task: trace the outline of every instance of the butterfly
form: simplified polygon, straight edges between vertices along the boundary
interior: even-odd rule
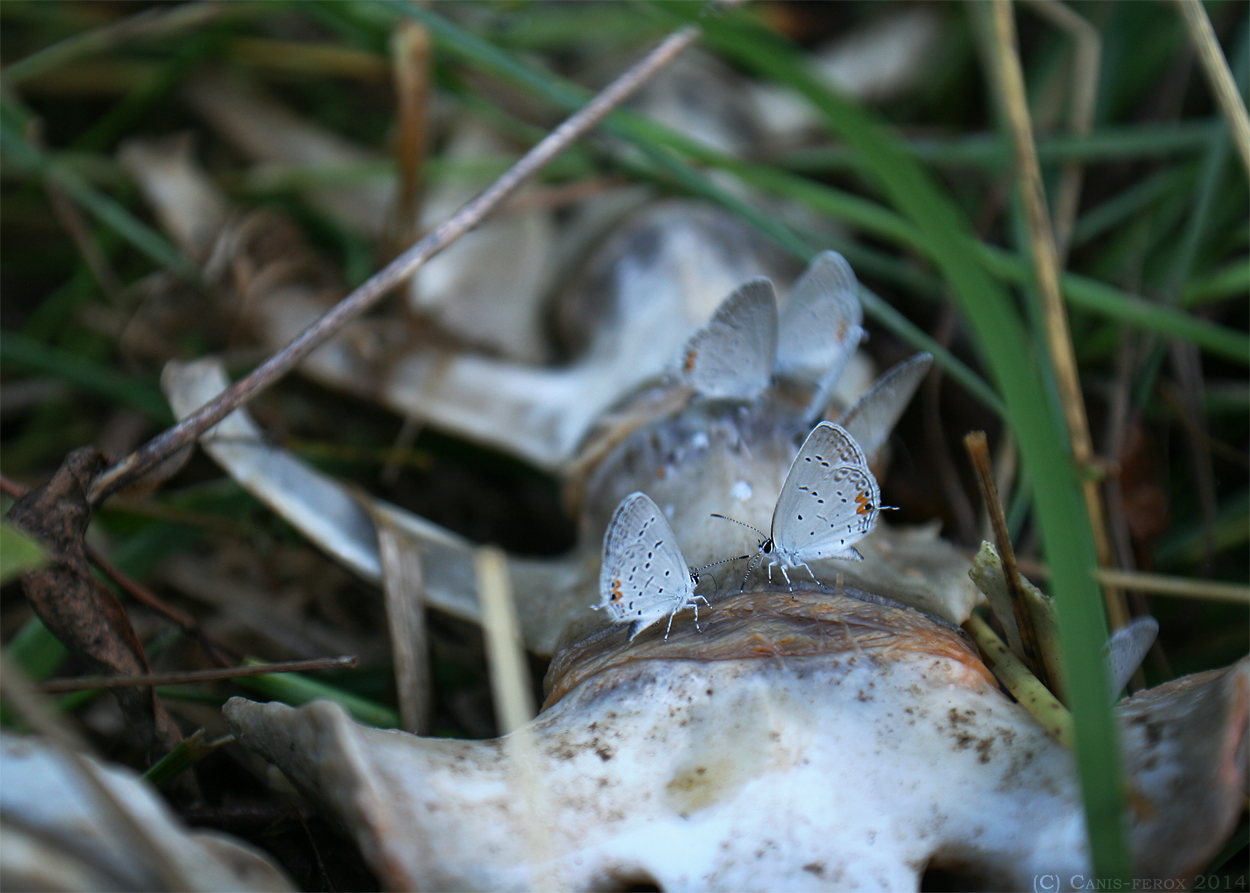
[[[752,400],[769,385],[776,356],[778,319],[773,285],[768,279],[760,278],[745,283],[722,302],[708,324],[691,337],[682,353],[680,377],[706,398]]]
[[[844,429],[834,423],[822,422],[808,436],[791,466],[780,492],[773,514],[770,534],[762,540],[747,572],[748,577],[758,562],[763,561],[770,571],[776,565],[789,586],[788,569],[803,567],[816,579],[806,562],[815,559],[863,560],[853,545],[873,528],[881,510],[879,488],[860,447]],[[715,515],[745,526],[751,526],[722,515]]]
[[[775,372],[780,376],[809,384],[814,388],[808,409],[808,419],[822,415],[840,377],[865,334],[862,324],[863,310],[858,298],[857,279],[848,262],[837,252],[825,251],[815,257],[791,290],[789,299],[780,314],[778,325],[778,347]]]
[[[606,609],[615,622],[631,622],[631,641],[643,630],[667,616],[666,640],[669,634],[674,616],[688,606],[694,607],[696,628],[698,624],[698,601],[708,604],[705,598],[694,593],[699,574],[688,567],[671,528],[663,513],[645,493],[635,492],[627,496],[615,510],[605,535],[600,576],[601,601],[594,609]]]

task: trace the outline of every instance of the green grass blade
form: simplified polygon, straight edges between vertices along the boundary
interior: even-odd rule
[[[1079,162],[1088,164],[1129,159],[1163,158],[1191,153],[1205,145],[1212,128],[1219,125],[1218,120],[1103,128],[1086,135],[1054,135],[1039,139],[1037,147],[1040,162],[1045,165]],[[962,167],[1003,168],[1011,162],[1009,148],[997,135],[980,134],[951,140],[920,138],[902,142],[916,161],[932,167]],[[846,147],[821,147],[795,150],[771,160],[776,166],[793,172],[821,174],[855,169],[853,151]]]
[[[281,701],[292,706],[298,706],[316,699],[326,699],[336,701],[351,715],[363,723],[380,728],[399,728],[400,720],[397,711],[345,691],[330,684],[295,673],[280,673],[239,677],[233,681],[239,686],[253,690],[271,699]],[[257,661],[246,662],[258,665]]]
[[[0,584],[6,583],[27,572],[40,566],[45,561],[45,551],[40,543],[6,521],[0,523]]]
[[[53,182],[75,201],[103,223],[114,230],[135,248],[157,264],[193,284],[201,285],[200,273],[196,266],[160,235],[135,217],[119,203],[86,182],[73,170],[57,163],[20,136],[20,116],[9,103],[0,103],[0,146],[11,162],[37,172],[40,176]]]
[[[90,393],[96,394],[118,403],[130,406],[160,425],[171,425],[174,420],[160,391],[153,385],[148,385],[77,354],[55,348],[14,332],[0,330],[0,364],[60,378]]]
[[[828,129],[858,151],[858,168],[902,214],[926,235],[926,253],[944,275],[1005,400],[1026,468],[1034,482],[1033,496],[1057,602],[1066,663],[1073,693],[1071,706],[1077,728],[1077,756],[1092,854],[1098,877],[1130,877],[1131,863],[1123,831],[1125,801],[1116,727],[1105,698],[1106,679],[1100,650],[1107,634],[1101,595],[1093,575],[1097,565],[1090,523],[1062,421],[1047,395],[1039,360],[1030,349],[1030,339],[1007,291],[986,272],[968,223],[895,137],[865,109],[831,92],[809,77],[790,49],[775,44],[771,35],[755,35],[749,53],[734,53],[734,60],[767,78],[787,84],[804,96],[821,114]],[[727,21],[708,24],[709,40],[725,51],[734,52],[733,42],[717,39],[734,25]]]

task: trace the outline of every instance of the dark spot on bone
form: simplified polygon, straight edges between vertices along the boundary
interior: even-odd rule
[[[1144,728],[1147,744],[1151,746],[1156,746],[1163,740],[1163,728],[1162,724],[1155,722],[1147,722]]]

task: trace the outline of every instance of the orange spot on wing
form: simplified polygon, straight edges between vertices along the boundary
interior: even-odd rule
[[[613,580],[610,598],[610,602],[614,604],[620,602],[623,597],[623,594],[621,590],[621,582],[619,578]]]
[[[689,373],[692,371],[697,360],[698,355],[698,351],[692,348],[685,355],[683,362],[683,368],[684,372]]]
[[[862,491],[856,495],[855,500],[857,507],[857,514],[863,515],[872,512],[874,507],[868,496],[867,492]]]

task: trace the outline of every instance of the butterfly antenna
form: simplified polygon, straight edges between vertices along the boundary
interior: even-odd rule
[[[734,556],[714,562],[706,564],[698,568],[691,568],[691,576],[693,581],[697,582],[698,578],[701,574],[701,572],[709,568],[722,565],[734,561],[742,560],[751,557],[747,554],[738,556]]]
[[[711,513],[711,516],[717,518],[730,521],[745,527],[755,532],[761,536],[767,539],[768,535],[753,526],[721,514],[715,513]],[[730,561],[735,559],[726,559]]]

